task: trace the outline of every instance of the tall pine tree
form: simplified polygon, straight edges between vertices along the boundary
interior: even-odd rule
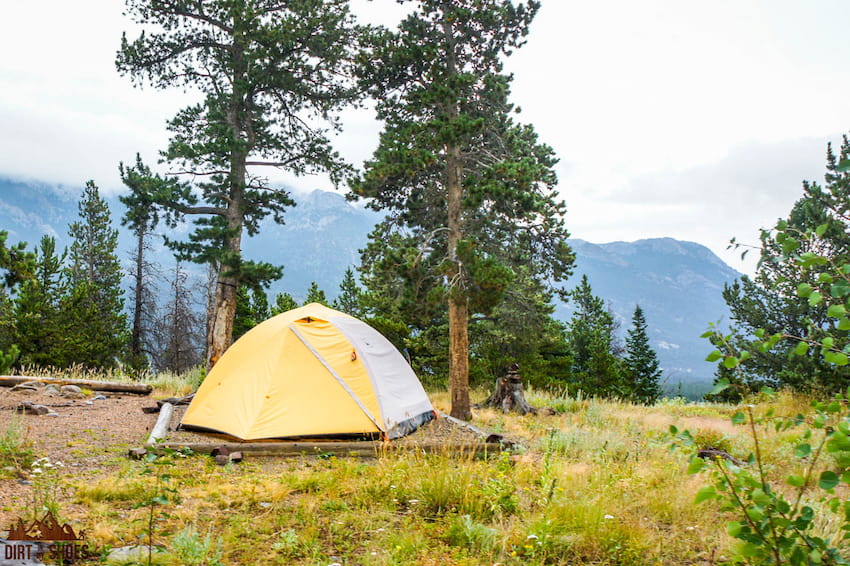
[[[239,287],[243,283],[253,287],[280,277],[282,270],[269,264],[246,261],[241,253],[243,233],[256,234],[261,220],[268,216],[281,223],[285,208],[294,204],[285,190],[270,186],[257,170],[263,167],[282,168],[292,174],[327,173],[337,182],[349,171],[330,144],[328,132],[321,124],[337,125],[333,113],[359,95],[346,76],[359,31],[350,15],[347,0],[300,0],[292,3],[273,0],[216,0],[188,2],[183,0],[126,0],[126,13],[147,30],[132,42],[125,35],[116,62],[119,72],[130,75],[137,84],[149,83],[158,88],[187,87],[202,92],[203,102],[183,108],[168,125],[173,137],[162,157],[175,168],[174,173],[194,181],[194,190],[182,183],[168,183],[152,195],[170,223],[195,217],[195,229],[187,242],[170,242],[181,258],[216,266],[217,276],[208,335],[208,365],[214,364],[230,344]]]
[[[237,308],[234,323],[233,333],[234,341],[258,324],[268,319],[271,313],[266,293],[262,288],[251,288],[246,285],[241,285],[237,297]]]
[[[637,304],[632,319],[632,326],[626,338],[626,345],[625,370],[628,382],[629,396],[634,401],[645,404],[654,404],[661,394],[659,382],[662,374],[656,352],[652,349],[647,331],[647,323],[642,308]]]
[[[0,274],[2,274],[2,278],[0,278],[0,288],[4,288],[8,290],[14,291],[16,285],[27,279],[31,278],[34,268],[34,264],[35,258],[33,253],[26,251],[26,243],[22,242],[12,245],[7,245],[8,232],[0,229]]]
[[[312,281],[308,289],[304,304],[305,305],[312,303],[318,303],[328,307],[328,301],[324,290],[320,289],[316,281]]]
[[[357,318],[361,318],[364,315],[362,303],[362,292],[357,283],[353,269],[349,266],[345,272],[343,280],[340,285],[340,293],[333,302],[333,308],[339,310]]]
[[[93,181],[88,181],[78,206],[80,219],[69,226],[69,234],[72,240],[69,252],[69,265],[67,269],[69,292],[62,304],[64,341],[61,354],[56,361],[59,366],[66,366],[77,363],[87,367],[104,368],[114,368],[124,355],[128,337],[126,316],[123,312],[123,293],[121,286],[122,270],[117,256],[118,230],[112,227],[109,208]]]
[[[589,394],[605,397],[624,397],[629,393],[623,379],[621,363],[615,354],[616,338],[615,334],[616,326],[614,318],[602,299],[594,294],[587,276],[583,275],[580,284],[569,293],[574,312],[567,326],[567,332],[569,348],[573,358],[570,379],[574,386]]]
[[[35,255],[31,252],[26,251],[26,243],[20,242],[11,246],[7,244],[8,232],[0,230],[0,363],[6,371],[17,359],[21,349],[12,342],[15,338],[15,330],[13,320],[14,305],[11,295],[15,293],[17,285],[33,277],[33,273],[35,269]]]
[[[130,276],[132,280],[130,313],[132,320],[128,364],[137,371],[147,367],[153,354],[152,350],[153,334],[158,323],[158,317],[156,299],[158,292],[157,283],[162,277],[157,265],[150,260],[152,232],[158,221],[158,213],[150,196],[163,182],[161,178],[154,175],[137,154],[136,164],[132,167],[126,167],[121,162],[119,169],[122,181],[130,190],[129,194],[120,196],[119,199],[127,208],[121,223],[130,227],[136,239],[135,249],[131,254]]]
[[[66,283],[63,277],[63,271],[66,252],[57,255],[55,238],[46,235],[42,237],[36,252],[35,276],[23,283],[15,303],[14,319],[16,341],[21,350],[20,364],[25,365],[48,366],[53,365],[61,350],[65,337],[61,327],[60,305],[66,293]]]
[[[406,282],[420,304],[430,304],[439,297],[448,308],[451,415],[466,419],[472,415],[469,399],[469,320],[472,313],[486,313],[498,304],[513,277],[512,264],[530,265],[536,278],[555,282],[569,273],[572,262],[562,218],[563,204],[555,200],[553,167],[556,160],[550,147],[540,144],[532,127],[516,124],[510,116],[517,110],[508,102],[510,77],[502,73],[502,58],[521,45],[540,3],[532,1],[516,4],[507,0],[421,0],[394,33],[387,32],[362,65],[362,77],[377,100],[378,117],[386,124],[380,142],[361,179],[353,184],[354,194],[372,199],[370,206],[389,213],[378,231],[384,242],[406,243],[409,251],[399,251],[389,244],[372,246],[371,252],[402,260],[402,267],[387,266],[392,273],[423,275],[422,284]]]
[[[850,365],[840,366],[827,362],[816,348],[809,349],[799,355],[789,355],[799,346],[795,340],[781,340],[768,349],[761,348],[762,339],[753,334],[760,328],[766,336],[778,334],[816,339],[843,334],[847,329],[838,328],[838,321],[828,315],[826,303],[799,296],[800,288],[817,288],[822,272],[829,269],[828,265],[811,265],[804,269],[786,258],[788,253],[823,255],[836,266],[850,260],[850,214],[850,172],[839,167],[839,162],[850,160],[850,140],[845,136],[837,156],[830,143],[827,149],[825,184],[803,182],[803,195],[793,206],[787,217],[779,222],[790,232],[803,234],[823,227],[821,238],[809,239],[776,238],[772,231],[762,230],[762,245],[755,278],[745,277],[724,288],[723,296],[730,309],[732,321],[731,346],[741,350],[748,350],[751,354],[734,373],[720,366],[717,378],[728,378],[751,390],[759,390],[762,386],[785,387],[816,394],[829,394],[846,390],[850,383]]]
[[[270,310],[271,315],[276,315],[299,307],[297,302],[289,293],[283,292],[285,293],[280,293],[276,296],[274,304]]]

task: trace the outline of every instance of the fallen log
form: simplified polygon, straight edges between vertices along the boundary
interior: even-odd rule
[[[445,419],[457,426],[464,428],[472,432],[482,438],[486,438],[490,436],[490,433],[479,428],[465,421],[458,419],[447,414],[442,412],[437,412],[440,417]]]
[[[697,454],[698,457],[707,460],[724,459],[739,467],[745,466],[745,462],[731,455],[723,450],[710,447],[708,448],[700,449]]]
[[[96,391],[137,394],[146,395],[150,394],[154,388],[150,384],[124,383],[90,380],[54,378],[19,376],[0,376],[0,386],[7,387],[11,387],[23,383],[35,381],[43,384],[68,385],[74,385]]]

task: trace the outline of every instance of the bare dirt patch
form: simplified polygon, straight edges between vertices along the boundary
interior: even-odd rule
[[[129,447],[143,444],[157,416],[143,413],[142,407],[154,405],[154,401],[149,396],[109,393],[98,393],[82,399],[71,399],[46,395],[42,392],[26,392],[0,388],[0,434],[7,430],[14,419],[22,419],[26,438],[30,444],[36,458],[46,457],[63,463],[63,474],[76,481],[100,476],[122,462]],[[4,529],[31,497],[31,480],[27,469],[13,475],[6,469],[0,482],[0,529]],[[26,415],[14,410],[23,402],[47,406],[55,415]]]

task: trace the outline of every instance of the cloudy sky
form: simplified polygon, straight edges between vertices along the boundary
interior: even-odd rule
[[[567,221],[573,236],[596,242],[668,236],[703,243],[740,271],[752,269],[725,247],[731,237],[754,243],[758,227],[771,225],[799,197],[802,179],[822,180],[826,144],[850,130],[850,41],[845,38],[850,6],[845,0],[718,0],[710,3],[681,0],[613,0],[606,2],[545,0],[526,45],[507,62],[514,75],[514,101],[523,108],[522,115],[559,154],[560,191],[568,206]],[[123,29],[133,36],[137,30],[121,15],[121,0],[6,2],[0,30],[0,176],[80,187],[91,177],[107,192],[121,191],[117,162],[132,160],[137,151],[150,163],[167,141],[164,121],[193,99],[191,93],[134,88],[114,70],[114,57]],[[370,156],[380,130],[367,111],[346,113],[346,131],[336,140],[343,154],[357,164]],[[356,9],[366,21],[391,23],[399,10],[394,0],[355,0]],[[311,177],[289,181],[297,191],[329,187],[325,179]]]

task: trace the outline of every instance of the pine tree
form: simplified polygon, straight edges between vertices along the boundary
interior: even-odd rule
[[[629,331],[626,340],[625,370],[629,381],[630,396],[632,400],[645,404],[654,404],[661,394],[659,382],[662,374],[656,352],[652,349],[647,331],[647,324],[642,308],[637,304],[632,319],[632,327]]]
[[[327,173],[338,183],[350,171],[330,145],[327,129],[322,127],[322,121],[336,128],[335,111],[360,96],[346,76],[359,31],[349,12],[347,0],[300,0],[296,3],[265,0],[187,2],[180,0],[126,0],[126,14],[148,29],[132,42],[124,35],[116,63],[120,72],[131,76],[137,84],[147,82],[159,88],[180,87],[202,91],[204,101],[181,110],[167,125],[173,136],[163,158],[182,175],[195,181],[194,189],[185,183],[169,182],[152,196],[168,222],[173,224],[192,215],[196,228],[187,242],[169,241],[182,259],[215,265],[218,273],[208,338],[208,365],[214,364],[231,343],[238,285],[257,286],[281,277],[280,267],[244,260],[241,251],[243,234],[256,235],[261,220],[268,216],[281,223],[285,208],[294,204],[285,190],[270,186],[255,168],[276,166],[292,174]]]
[[[0,351],[8,351],[14,342],[16,332],[14,318],[15,303],[4,286],[0,285]]]
[[[69,265],[66,274],[70,293],[64,298],[61,308],[64,318],[62,329],[64,337],[62,352],[57,361],[61,367],[77,363],[88,367],[105,368],[115,367],[123,353],[128,340],[126,316],[123,312],[123,292],[120,285],[122,274],[120,263],[117,256],[118,231],[112,227],[108,205],[101,197],[95,183],[88,181],[78,206],[80,220],[69,225],[69,234],[72,240],[69,252]]]
[[[622,397],[627,394],[620,361],[614,354],[616,342],[614,318],[602,299],[594,295],[587,276],[583,275],[580,284],[568,294],[575,310],[567,326],[568,345],[573,357],[570,380],[574,385],[589,394],[605,397]]]
[[[148,367],[152,353],[153,334],[158,321],[156,298],[158,294],[157,282],[162,279],[162,275],[156,265],[148,259],[151,249],[150,241],[152,232],[158,221],[158,212],[150,195],[163,184],[162,179],[154,175],[137,154],[135,167],[125,167],[123,163],[118,165],[122,181],[130,190],[129,194],[120,196],[119,200],[127,207],[121,223],[130,227],[136,239],[136,248],[131,254],[132,268],[128,271],[132,281],[130,314],[132,319],[128,363],[134,370],[141,370]]]
[[[507,291],[504,299],[488,316],[475,319],[470,323],[470,347],[474,354],[471,365],[472,382],[491,384],[496,379],[503,377],[508,367],[515,363],[520,365],[523,381],[536,387],[561,387],[568,374],[571,361],[564,325],[553,318],[554,309],[552,292],[531,276],[526,269],[518,268],[516,272],[516,277]]]
[[[21,365],[52,366],[61,351],[64,338],[61,327],[60,305],[66,293],[66,284],[63,278],[63,270],[67,252],[57,254],[55,238],[45,235],[41,240],[36,252],[35,273],[33,278],[24,282],[17,297],[14,314],[15,340],[21,351]]]
[[[7,245],[8,232],[0,230],[0,272],[4,276],[0,280],[0,288],[4,288],[13,292],[17,284],[32,277],[35,258],[33,252],[26,252],[26,242],[20,242],[11,246]]]
[[[271,315],[276,315],[299,307],[297,302],[290,294],[285,292],[276,296],[274,306],[271,307]]]
[[[304,305],[312,303],[318,303],[328,307],[328,301],[325,292],[319,288],[317,282],[313,281],[307,291],[306,300],[305,298]]]
[[[825,303],[801,298],[798,291],[803,287],[817,288],[822,273],[830,266],[814,264],[804,269],[786,258],[789,253],[825,256],[835,266],[850,260],[850,233],[847,229],[847,212],[850,208],[850,172],[839,169],[839,162],[850,160],[850,143],[846,135],[838,155],[828,145],[825,184],[803,182],[803,195],[793,206],[787,217],[779,222],[790,232],[803,234],[822,226],[824,230],[820,238],[805,239],[775,238],[772,231],[762,230],[760,256],[756,274],[752,279],[746,276],[724,288],[723,296],[730,309],[732,321],[732,346],[738,349],[750,351],[750,357],[734,372],[719,366],[717,378],[727,378],[757,392],[762,386],[785,387],[816,394],[827,394],[846,390],[850,383],[850,365],[841,366],[827,362],[818,350],[813,348],[800,355],[790,355],[797,346],[796,341],[782,340],[766,350],[760,347],[763,340],[753,335],[760,328],[764,336],[779,334],[816,339],[845,332],[837,327],[838,321],[828,315],[828,307]],[[734,390],[726,390],[725,395],[735,394]]]
[[[333,308],[339,310],[357,318],[363,317],[363,310],[361,297],[362,293],[357,283],[353,269],[347,268],[339,288],[341,292],[333,302]]]
[[[252,289],[245,285],[241,285],[237,297],[237,308],[233,328],[234,340],[240,337],[253,327],[269,318],[271,314],[266,293],[262,288],[258,289]]]
[[[378,148],[360,180],[352,184],[355,195],[371,198],[370,207],[387,212],[386,219],[373,235],[382,237],[367,253],[378,254],[366,260],[373,264],[388,260],[387,268],[395,277],[417,277],[402,284],[412,300],[429,310],[439,298],[448,308],[451,415],[467,420],[472,415],[469,400],[469,319],[473,313],[487,313],[500,302],[514,275],[512,265],[529,265],[541,281],[557,281],[568,274],[573,262],[562,220],[563,204],[555,200],[554,156],[551,148],[540,143],[532,127],[516,124],[510,116],[516,109],[508,102],[510,77],[502,73],[502,58],[521,45],[540,3],[515,4],[506,0],[422,0],[395,33],[387,32],[364,63],[360,72],[377,102],[378,118],[386,123]],[[410,245],[405,249],[396,248],[396,241]]]

